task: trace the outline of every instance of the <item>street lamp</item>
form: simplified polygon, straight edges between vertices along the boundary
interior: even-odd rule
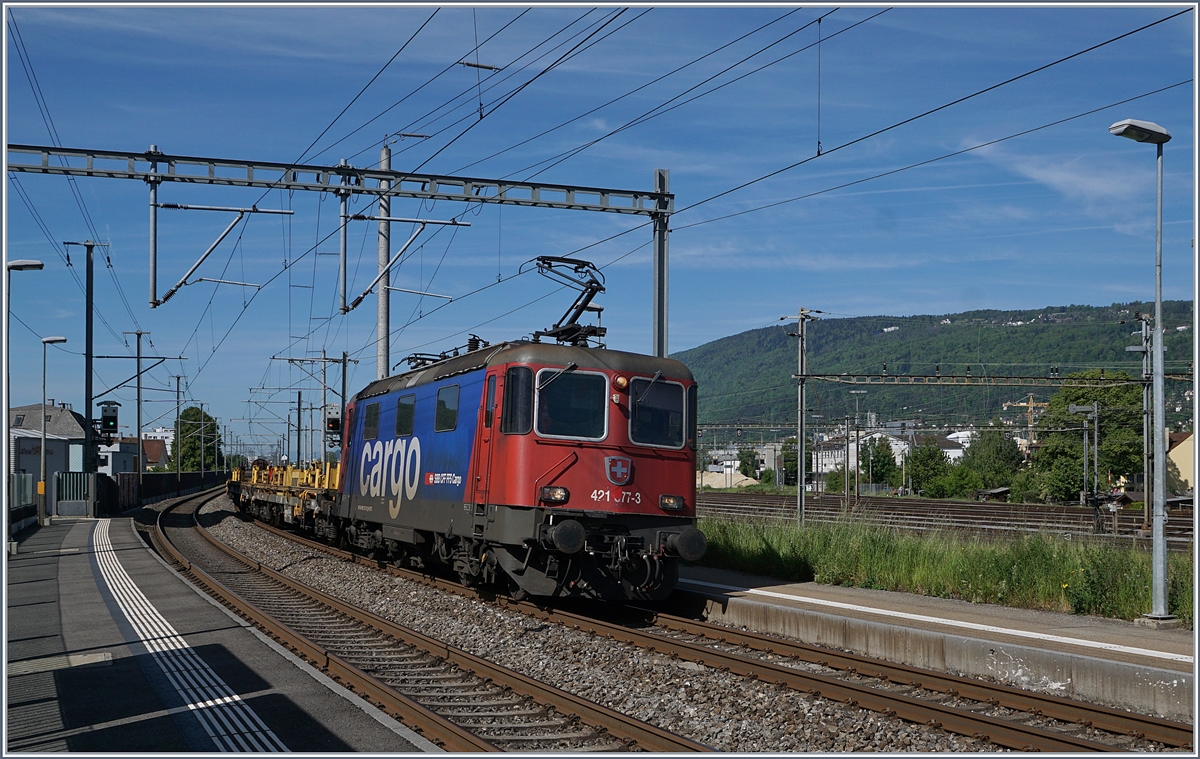
[[[1157,157],[1157,201],[1155,279],[1155,316],[1153,338],[1152,390],[1153,421],[1152,426],[1153,448],[1152,593],[1152,612],[1137,621],[1151,627],[1177,627],[1181,623],[1167,611],[1167,561],[1165,539],[1165,476],[1166,470],[1164,398],[1163,316],[1162,311],[1162,200],[1163,178],[1163,145],[1171,139],[1170,132],[1154,122],[1126,119],[1109,126],[1110,133],[1140,142],[1156,144]]]
[[[43,346],[43,356],[41,420],[41,437],[38,494],[38,526],[48,526],[49,522],[46,510],[45,496],[46,464],[46,364],[47,345],[58,344],[67,342],[67,338],[62,336],[49,336],[41,339]]]
[[[6,266],[5,293],[4,302],[11,311],[11,271],[25,271],[40,270],[45,267],[42,261],[28,259],[9,261]],[[11,368],[9,326],[9,318],[4,318],[3,323],[3,340],[5,348],[5,366],[6,370],[5,385],[8,394],[4,397],[11,399]],[[6,509],[3,521],[8,542],[12,543],[11,527],[8,518],[8,512]],[[15,466],[10,464],[9,471],[13,470]],[[6,406],[5,411],[7,416],[8,409]]]

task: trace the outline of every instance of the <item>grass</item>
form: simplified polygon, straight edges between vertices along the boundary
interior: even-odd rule
[[[701,519],[700,526],[708,538],[709,549],[701,564],[791,580],[904,592],[1033,609],[1090,614],[1130,620],[1150,611],[1151,562],[1150,551],[1080,538],[1065,540],[1055,535],[1033,534],[1010,540],[987,540],[950,533],[924,534],[905,533],[882,527],[850,523],[817,523],[800,530],[797,526]],[[1193,559],[1191,551],[1168,554],[1168,609],[1190,627],[1193,623]]]

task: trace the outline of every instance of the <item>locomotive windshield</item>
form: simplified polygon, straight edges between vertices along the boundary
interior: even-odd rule
[[[684,390],[681,385],[646,379],[634,379],[631,384],[631,396],[634,406],[630,422],[630,438],[632,442],[645,445],[673,447],[682,447],[684,443]]]
[[[555,370],[542,370],[539,374],[539,389],[537,393],[537,431],[539,435],[597,440],[603,439],[606,433],[607,381],[603,375]]]

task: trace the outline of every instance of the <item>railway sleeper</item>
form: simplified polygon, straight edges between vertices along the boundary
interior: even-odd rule
[[[441,716],[449,718],[499,718],[522,717],[541,717],[548,713],[546,709],[522,708],[513,710],[495,711],[464,710],[460,712],[453,709],[446,709],[439,712]],[[485,702],[480,706],[488,706],[503,705],[498,702]]]
[[[580,730],[580,731],[540,735],[523,735],[501,736],[486,734],[487,739],[494,743],[521,743],[591,739],[599,737],[599,733],[589,730]]]

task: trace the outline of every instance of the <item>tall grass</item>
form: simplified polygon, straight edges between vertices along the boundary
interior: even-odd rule
[[[700,526],[708,538],[709,549],[701,564],[791,580],[914,593],[1025,608],[1091,614],[1130,620],[1150,611],[1151,552],[1077,537],[1071,540],[1048,534],[1031,534],[1007,540],[981,539],[953,533],[919,534],[901,532],[884,527],[845,522],[810,524],[802,530],[792,525],[702,519]],[[1190,627],[1193,623],[1193,561],[1191,552],[1168,555],[1168,609]]]

